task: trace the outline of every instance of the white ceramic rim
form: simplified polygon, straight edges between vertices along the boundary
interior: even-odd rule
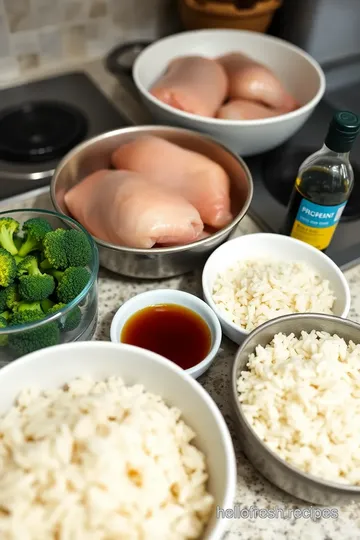
[[[325,75],[319,63],[311,56],[299,47],[279,38],[265,34],[259,34],[259,39],[263,39],[265,46],[267,42],[278,43],[304,58],[314,68],[318,75],[320,81],[318,91],[312,99],[298,109],[275,117],[251,120],[230,120],[209,118],[194,114],[187,113],[174,108],[162,102],[153,96],[143,84],[139,73],[140,69],[139,66],[142,61],[144,55],[160,45],[166,47],[169,41],[182,36],[185,40],[187,36],[201,33],[216,34],[220,35],[226,33],[256,34],[254,32],[246,30],[205,29],[183,32],[160,39],[147,47],[139,54],[134,63],[132,75],[137,88],[144,98],[165,111],[181,118],[188,120],[195,120],[201,122],[205,125],[242,127],[249,126],[259,126],[275,124],[287,119],[291,119],[299,117],[313,109],[317,105],[324,95],[326,87],[326,80]]]
[[[222,329],[218,318],[214,311],[208,304],[198,297],[192,294],[176,289],[156,289],[137,294],[122,304],[115,313],[112,320],[110,330],[110,338],[112,343],[123,344],[120,340],[117,330],[118,326],[117,322],[123,312],[129,305],[134,304],[141,298],[154,297],[146,306],[156,305],[156,295],[167,294],[169,297],[169,302],[183,306],[181,299],[185,297],[191,298],[195,305],[200,305],[207,315],[207,319],[203,318],[200,313],[196,312],[207,324],[209,319],[214,326],[215,334],[208,325],[212,335],[213,343],[209,352],[203,360],[191,368],[184,370],[178,366],[177,367],[191,376],[196,376],[197,372],[204,368],[208,369],[215,357],[220,347],[222,338]],[[165,359],[170,363],[175,364],[171,360]],[[195,311],[196,310],[188,306],[188,309]],[[170,298],[173,295],[173,299]]]
[[[350,287],[342,271],[328,256],[309,244],[306,244],[300,240],[287,236],[274,233],[265,233],[256,233],[240,236],[226,242],[215,249],[205,263],[202,274],[202,283],[203,293],[206,301],[219,319],[227,324],[235,331],[247,336],[252,332],[243,329],[238,326],[220,312],[212,298],[212,295],[207,286],[207,277],[211,264],[219,255],[222,249],[227,249],[228,244],[232,244],[234,245],[242,241],[241,239],[250,236],[255,236],[258,238],[263,238],[270,242],[273,237],[287,239],[283,242],[291,242],[302,246],[305,244],[307,248],[315,254],[327,262],[327,263],[335,272],[338,276],[344,288],[345,304],[344,309],[341,315],[334,315],[341,318],[347,318],[350,309],[351,299]]]
[[[225,508],[232,508],[235,500],[237,475],[237,469],[236,460],[233,442],[230,433],[223,416],[213,399],[200,384],[181,368],[174,363],[159,355],[150,351],[122,343],[118,343],[95,341],[85,341],[62,344],[36,351],[11,362],[0,370],[0,386],[1,384],[1,374],[10,372],[20,367],[25,364],[31,364],[36,357],[49,355],[50,357],[52,352],[61,348],[64,355],[72,354],[77,349],[88,347],[100,351],[112,348],[123,349],[125,352],[134,349],[139,349],[151,362],[160,364],[185,379],[192,388],[204,401],[211,412],[216,422],[224,442],[226,458],[226,463],[227,485],[223,503]],[[222,519],[217,519],[213,528],[209,533],[209,540],[216,540],[221,537],[225,529],[226,524],[226,520]]]

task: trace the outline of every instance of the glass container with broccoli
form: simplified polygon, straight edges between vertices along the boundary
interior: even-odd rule
[[[1,365],[26,354],[42,348],[72,341],[91,339],[96,329],[98,301],[97,296],[97,277],[99,266],[98,252],[95,242],[82,226],[72,219],[47,210],[24,209],[0,213],[0,359]]]

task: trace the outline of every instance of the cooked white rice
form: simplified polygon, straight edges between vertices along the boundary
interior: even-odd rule
[[[298,339],[293,333],[287,336],[279,332],[266,347],[257,346],[255,352],[249,356],[248,367],[249,371],[242,371],[237,384],[241,404],[245,415],[257,434],[268,447],[289,463],[301,470],[326,480],[347,484],[360,485],[360,448],[359,444],[360,422],[360,346],[325,332],[313,331],[309,333],[303,331]]]
[[[182,421],[179,409],[167,407],[160,397],[146,392],[140,384],[128,388],[120,378],[112,378],[107,381],[95,382],[86,379],[76,380],[63,389],[41,392],[32,388],[23,392],[15,405],[0,421],[0,540],[181,540],[199,538],[213,508],[213,498],[206,490],[207,473],[204,455],[191,443],[196,434]]]
[[[309,312],[331,314],[334,303],[336,299],[328,281],[321,276],[318,272],[306,263],[297,261],[278,261],[266,259],[257,259],[237,262],[236,264],[217,276],[213,285],[212,297],[220,312],[228,319],[246,331],[251,331],[258,326],[271,319],[288,314]]]

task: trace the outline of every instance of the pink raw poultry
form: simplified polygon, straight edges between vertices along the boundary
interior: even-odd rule
[[[191,243],[199,238],[203,230],[203,224],[197,210],[184,198],[155,185],[150,183],[139,174],[127,171],[122,172],[118,171],[99,170],[86,178],[65,194],[65,202],[72,215],[93,235],[98,238],[114,244],[136,248],[151,248],[156,244],[177,245]]]
[[[230,211],[229,178],[222,167],[208,158],[200,154],[180,147],[159,137],[151,136],[144,136],[121,146],[113,153],[112,162],[115,168],[131,170],[144,175],[150,182],[163,186],[184,197],[198,210],[204,223],[215,228],[220,228],[228,224],[233,217]]]
[[[226,72],[229,80],[229,89],[228,94],[231,99],[242,99],[260,102],[270,107],[277,109],[282,109],[287,112],[294,110],[299,107],[299,105],[269,68],[240,53],[231,53],[218,58],[218,62],[222,65]]]
[[[220,106],[226,97],[228,81],[224,70],[221,65],[213,60],[200,56],[178,57],[171,62],[165,73],[154,85],[151,89],[150,93],[164,103],[177,109],[190,113],[208,117],[213,117]]]

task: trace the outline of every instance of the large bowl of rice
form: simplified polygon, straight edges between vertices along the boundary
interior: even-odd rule
[[[322,313],[346,318],[349,312],[351,298],[349,285],[341,269],[325,254],[307,243],[284,235],[268,233],[254,233],[234,238],[218,248],[211,254],[204,267],[202,277],[203,294],[206,301],[216,314],[221,324],[223,333],[238,345],[256,328],[269,320],[294,313]]]
[[[360,452],[359,441],[360,419],[360,325],[352,321],[328,315],[304,314],[293,314],[270,321],[253,331],[238,350],[233,367],[232,378],[232,400],[237,423],[238,437],[249,460],[271,482],[288,493],[309,502],[332,507],[352,502],[360,502]]]
[[[233,508],[236,482],[236,464],[231,437],[220,411],[205,390],[183,370],[159,355],[130,345],[101,342],[82,342],[61,345],[38,351],[13,362],[0,371],[0,533],[1,539],[54,540],[65,538],[95,540],[105,539],[182,540],[195,539],[220,540],[227,521],[216,519],[216,508]]]

